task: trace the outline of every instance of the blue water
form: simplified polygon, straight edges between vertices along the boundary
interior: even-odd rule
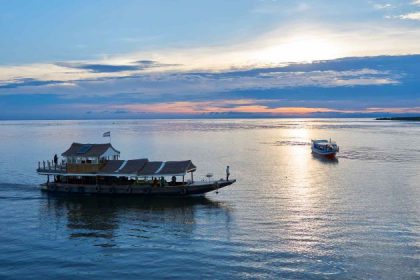
[[[420,123],[381,121],[362,119],[261,119],[257,120],[131,120],[97,121],[0,121],[0,279],[211,279],[420,279]],[[165,199],[60,196],[41,193],[36,185],[46,180],[34,173],[38,161],[51,159],[54,154],[63,152],[72,142],[105,142],[101,133],[112,130],[112,142],[125,158],[147,157],[151,160],[177,160],[190,159],[198,166],[197,179],[201,181],[208,172],[214,173],[216,178],[223,177],[225,166],[230,164],[231,174],[239,182],[217,193],[209,193],[205,197]],[[341,147],[336,161],[327,161],[311,155],[309,143],[311,138],[333,138]]]

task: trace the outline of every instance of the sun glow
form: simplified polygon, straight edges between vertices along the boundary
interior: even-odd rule
[[[260,50],[255,52],[254,57],[255,60],[260,62],[267,63],[292,62],[297,62],[306,61],[310,62],[316,60],[330,59],[337,58],[343,55],[339,44],[330,39],[319,36],[307,35],[309,36],[299,36],[293,37],[281,43]]]

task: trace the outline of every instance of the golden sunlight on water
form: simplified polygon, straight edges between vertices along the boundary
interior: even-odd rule
[[[326,248],[320,248],[320,244],[324,241],[323,235],[325,227],[325,222],[323,213],[324,207],[322,199],[322,185],[318,184],[318,176],[324,176],[313,170],[319,162],[308,153],[310,135],[310,131],[304,127],[293,129],[288,131],[287,135],[296,145],[287,146],[282,149],[282,157],[285,158],[285,169],[283,170],[285,178],[281,187],[277,190],[283,198],[279,213],[277,214],[282,217],[281,219],[287,226],[284,234],[278,237],[282,239],[285,233],[288,237],[287,248],[309,255],[327,254]]]

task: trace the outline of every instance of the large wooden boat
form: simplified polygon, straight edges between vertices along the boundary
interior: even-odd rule
[[[42,190],[50,192],[97,194],[146,195],[196,195],[218,190],[232,184],[237,181],[228,177],[218,180],[211,180],[212,175],[208,173],[207,180],[195,181],[193,176],[197,167],[189,160],[160,162],[162,161],[150,161],[146,159],[120,160],[120,152],[109,143],[103,144],[89,144],[73,143],[68,150],[62,154],[63,159],[59,164],[56,156],[52,161],[38,162],[38,174],[47,176],[47,182],[41,185]],[[189,179],[185,178],[189,172]]]

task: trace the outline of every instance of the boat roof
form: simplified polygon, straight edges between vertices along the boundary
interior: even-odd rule
[[[120,154],[120,152],[113,147],[110,143],[96,144],[71,143],[73,144],[63,153],[62,152],[62,156],[67,157],[75,157],[79,156],[86,157],[99,157],[105,153],[109,148],[113,149],[115,153]]]
[[[317,143],[329,143],[329,141],[324,139],[320,139],[318,140],[312,140],[312,142]]]
[[[328,143],[324,142],[317,142],[315,143],[319,146],[327,146],[331,144],[327,142]]]
[[[150,161],[147,159],[135,159],[133,160],[110,160],[106,162],[105,166],[102,167],[97,174],[105,176],[164,176],[183,175],[189,172],[195,171],[196,167],[190,160],[178,161],[169,161],[165,162],[159,161]]]
[[[196,170],[196,166],[190,161],[192,160],[188,160],[184,161],[168,161],[164,163],[164,164],[159,171],[159,174],[163,175],[170,174],[184,173],[194,171]]]

